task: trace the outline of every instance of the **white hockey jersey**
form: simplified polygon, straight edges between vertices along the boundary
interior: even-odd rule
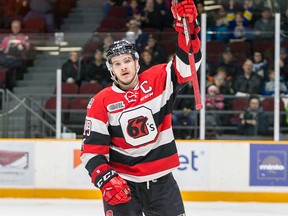
[[[174,100],[177,94],[178,87],[191,79],[191,72],[187,55],[187,52],[182,49],[178,46],[175,57],[167,64],[162,64],[154,66],[139,75],[139,83],[135,88],[124,91],[119,88],[114,84],[110,87],[106,88],[93,97],[88,104],[83,138],[82,154],[81,158],[90,175],[96,167],[104,163],[108,163],[122,178],[136,182],[143,182],[158,178],[169,173],[179,165],[179,160],[172,129],[172,122],[171,118]],[[200,67],[201,55],[200,51],[195,54],[196,70]]]

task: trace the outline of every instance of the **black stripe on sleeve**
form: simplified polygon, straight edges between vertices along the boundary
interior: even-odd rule
[[[109,145],[110,143],[110,137],[109,135],[105,135],[97,132],[91,131],[91,132],[90,136],[83,136],[83,138],[85,138],[84,144],[90,144],[105,145]]]
[[[97,166],[98,168],[98,166],[103,164],[108,163],[108,162],[105,156],[103,155],[98,155],[94,157],[89,160],[85,167],[88,170],[90,177]]]
[[[177,43],[176,50],[176,55],[187,65],[189,65],[189,62],[188,53],[187,53],[179,47],[179,46]]]

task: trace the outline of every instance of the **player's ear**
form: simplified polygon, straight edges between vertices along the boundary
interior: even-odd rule
[[[136,60],[136,71],[138,72],[140,68],[139,60]]]

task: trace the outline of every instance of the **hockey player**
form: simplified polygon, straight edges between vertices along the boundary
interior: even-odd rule
[[[196,70],[198,69],[201,61],[200,42],[197,36],[200,28],[194,25],[197,15],[197,11],[192,0],[186,0],[171,7],[175,20],[175,30],[179,32],[176,53],[175,57],[168,63],[154,66],[138,75],[139,65],[139,56],[133,45],[124,40],[114,42],[107,51],[107,60],[106,64],[111,73],[111,77],[114,82],[112,86],[106,88],[93,97],[88,104],[83,138],[82,154],[81,158],[91,177],[91,181],[102,192],[105,215],[122,216],[142,216],[142,212],[147,216],[184,216],[185,212],[183,203],[178,186],[171,173],[179,164],[179,159],[172,130],[171,115],[172,117],[173,102],[180,87],[188,82],[192,77],[187,53],[191,47],[186,45],[183,26],[181,18],[185,17],[190,28]]]

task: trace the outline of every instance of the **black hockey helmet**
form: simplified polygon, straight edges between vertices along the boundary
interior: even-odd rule
[[[112,44],[109,47],[106,54],[107,61],[110,65],[111,63],[111,58],[115,56],[128,53],[132,54],[133,58],[137,60],[139,59],[139,55],[136,50],[134,46],[129,42],[126,40],[118,40],[120,41],[116,41]]]

